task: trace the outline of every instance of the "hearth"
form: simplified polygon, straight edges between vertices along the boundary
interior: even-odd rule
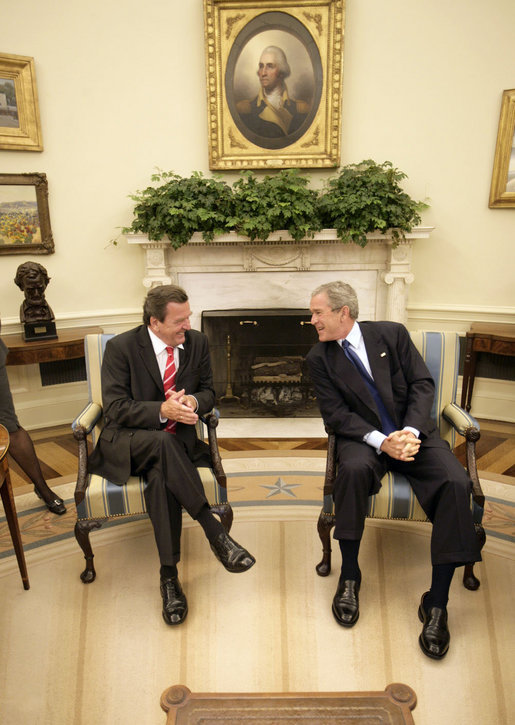
[[[316,332],[310,323],[310,312],[304,309],[239,309],[235,310],[203,310],[201,327],[209,338],[217,405],[224,417],[260,417],[264,416],[293,417],[313,417],[319,414],[305,363],[306,354],[317,340]]]

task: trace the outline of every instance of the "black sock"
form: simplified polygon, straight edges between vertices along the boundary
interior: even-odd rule
[[[196,519],[203,529],[209,541],[211,542],[221,533],[226,531],[221,523],[212,513],[208,505],[204,505],[196,518]]]
[[[434,565],[432,571],[432,577],[431,588],[424,602],[424,609],[427,611],[432,607],[446,608],[448,601],[450,587],[456,566],[454,563],[446,564]]]
[[[160,568],[160,578],[177,578],[178,574],[177,565],[162,565]]]
[[[340,582],[351,579],[361,584],[361,572],[358,563],[358,556],[361,540],[345,539],[340,539],[339,544],[342,556],[342,565],[340,577]]]

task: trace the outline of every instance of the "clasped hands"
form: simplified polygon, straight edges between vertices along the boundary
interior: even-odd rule
[[[404,430],[391,432],[383,442],[380,449],[392,458],[402,461],[408,462],[413,461],[415,456],[419,450],[421,441],[410,431]]]
[[[178,391],[171,391],[166,401],[162,403],[160,410],[161,416],[184,424],[195,425],[198,419],[198,415],[195,411],[196,401],[193,397],[185,394],[185,389]]]

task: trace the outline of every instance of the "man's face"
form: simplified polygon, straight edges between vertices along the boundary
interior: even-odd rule
[[[275,55],[269,52],[264,52],[260,59],[257,73],[262,87],[269,94],[281,81],[281,75],[278,68]]]
[[[150,317],[150,326],[152,331],[168,346],[175,347],[185,342],[185,331],[191,329],[191,324],[190,320],[191,312],[189,302],[182,303],[168,302],[166,309],[166,314],[162,322],[154,317]]]
[[[332,310],[328,300],[327,294],[324,292],[312,297],[310,306],[311,316],[311,323],[316,328],[320,341],[331,341],[345,338],[352,328],[354,321],[350,318],[348,306],[345,306],[337,310]]]

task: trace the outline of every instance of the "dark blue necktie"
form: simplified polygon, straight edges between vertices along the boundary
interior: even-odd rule
[[[365,367],[359,356],[351,346],[348,340],[343,340],[343,349],[346,356],[362,376],[376,403],[381,419],[381,430],[386,436],[397,429],[385,407],[381,397],[373,379]]]

